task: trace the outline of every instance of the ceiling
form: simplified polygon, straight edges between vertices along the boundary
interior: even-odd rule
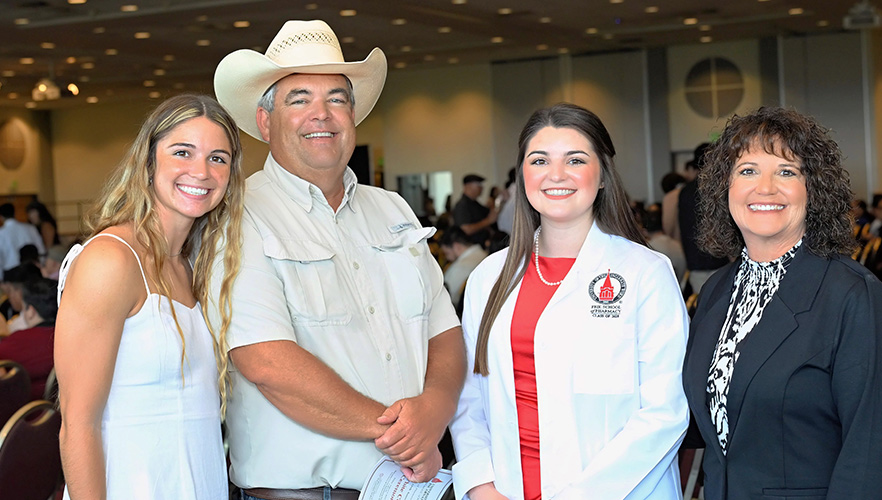
[[[126,1],[84,0],[3,0],[0,9],[0,105],[41,109],[125,99],[156,99],[183,91],[212,92],[211,79],[218,60],[238,48],[250,48],[263,52],[286,19],[323,19],[329,23],[341,41],[347,60],[363,59],[375,45],[385,50],[392,72],[451,65],[520,60],[613,51],[783,35],[787,36],[842,31],[842,20],[856,0],[401,0],[397,1],[373,0],[132,0]],[[32,102],[30,93],[39,79],[51,76],[63,88],[75,82],[80,92],[54,101]],[[149,33],[149,38],[136,38],[136,33]],[[355,11],[355,15],[344,15],[344,10]]]

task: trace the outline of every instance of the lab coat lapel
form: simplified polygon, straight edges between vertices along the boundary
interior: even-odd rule
[[[734,438],[746,391],[759,370],[779,347],[799,326],[797,315],[810,309],[827,269],[828,261],[809,254],[803,246],[798,252],[790,266],[775,295],[763,312],[762,319],[739,345],[740,355],[735,365],[727,399],[727,412],[731,439]]]
[[[712,358],[716,347],[721,329],[726,316],[731,295],[731,288],[738,265],[729,266],[727,276],[720,280],[712,290],[708,290],[709,296],[701,299],[708,301],[709,307],[699,322],[695,323],[691,330],[697,334],[693,337],[689,363],[686,368],[688,379],[694,381],[689,387],[689,399],[707,407],[707,381]],[[698,411],[693,415],[702,434],[706,436],[716,436],[716,430],[708,411]],[[706,448],[716,455],[719,463],[726,463],[718,439],[711,439],[706,444]]]

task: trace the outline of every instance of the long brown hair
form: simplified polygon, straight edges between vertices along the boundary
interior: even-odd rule
[[[123,160],[111,175],[98,199],[86,217],[86,226],[92,237],[110,227],[133,222],[135,239],[149,252],[149,271],[157,285],[159,294],[167,298],[171,306],[171,289],[161,273],[170,252],[157,215],[154,188],[151,182],[156,169],[156,148],[158,143],[180,124],[193,118],[205,117],[222,127],[231,145],[230,179],[227,189],[219,205],[195,221],[182,248],[182,255],[188,258],[198,246],[199,250],[195,260],[192,288],[194,295],[201,303],[205,317],[211,274],[210,269],[215,258],[217,243],[222,237],[227,242],[224,253],[225,270],[219,301],[223,321],[218,331],[211,327],[218,370],[218,384],[222,405],[221,412],[225,412],[227,390],[229,383],[226,337],[231,315],[230,291],[239,267],[241,248],[241,221],[243,210],[245,179],[241,164],[242,152],[237,126],[225,109],[210,96],[186,94],[170,98],[162,103],[148,116]],[[186,358],[185,340],[174,309],[170,307],[182,344],[181,363],[182,369]]]
[[[528,143],[538,131],[546,127],[574,129],[591,141],[601,166],[601,185],[592,207],[595,223],[606,233],[620,236],[646,246],[646,241],[631,211],[626,193],[614,164],[615,149],[607,130],[599,118],[594,113],[574,104],[562,103],[534,112],[525,125],[519,137],[519,150],[516,168],[516,187],[514,220],[508,253],[501,272],[492,288],[481,321],[477,340],[474,373],[489,375],[487,348],[490,330],[504,303],[523,277],[531,255],[534,231],[540,226],[540,214],[530,204],[526,195],[523,177],[523,166]]]

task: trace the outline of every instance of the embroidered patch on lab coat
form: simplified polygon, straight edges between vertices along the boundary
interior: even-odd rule
[[[616,273],[611,273],[609,269],[608,272],[595,277],[590,284],[588,288],[589,295],[596,304],[591,304],[591,313],[593,317],[602,318],[618,318],[621,311],[621,306],[618,302],[622,299],[626,292],[627,286],[626,282],[622,276]]]

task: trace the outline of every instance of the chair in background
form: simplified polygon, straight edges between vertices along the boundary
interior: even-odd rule
[[[58,396],[58,384],[55,370],[54,366],[47,377],[47,378],[43,396],[43,399],[57,404]]]
[[[0,360],[0,426],[6,423],[13,414],[30,400],[30,378],[28,373],[20,364],[10,360]]]
[[[61,422],[61,414],[50,401],[39,400],[28,403],[18,410],[0,430],[0,500],[47,500],[59,487],[61,475],[61,461],[59,449],[59,433]]]

